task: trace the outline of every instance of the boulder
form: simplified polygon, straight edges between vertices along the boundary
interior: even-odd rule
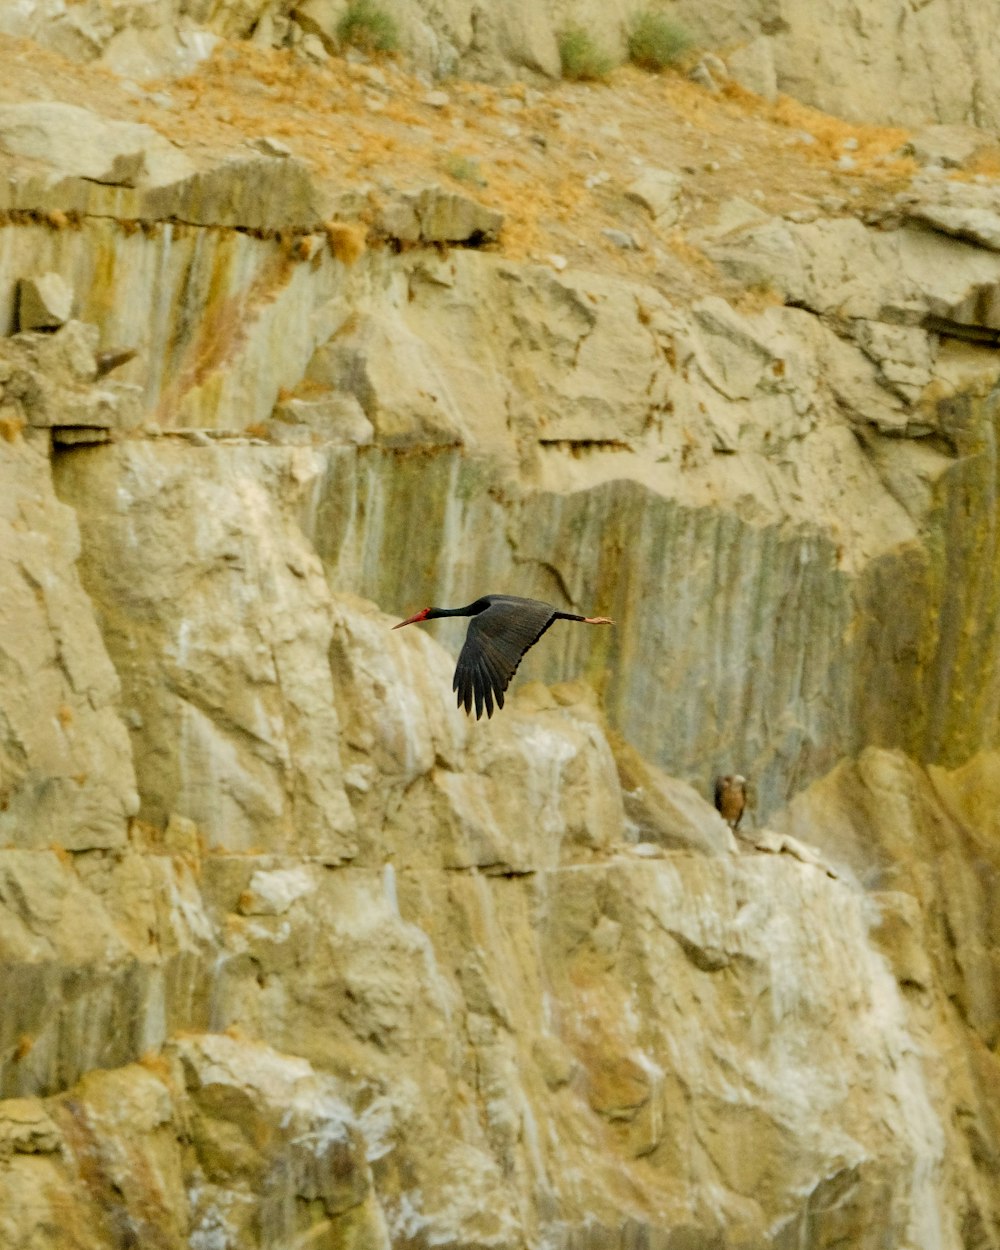
[[[375,228],[386,237],[403,244],[426,244],[430,243],[461,244],[478,246],[498,238],[503,222],[503,214],[459,193],[448,191],[436,184],[396,195],[378,211],[375,221]]]
[[[972,126],[957,124],[938,124],[925,127],[913,134],[903,147],[903,152],[912,156],[920,165],[942,168],[959,168],[965,165],[977,151],[988,144],[988,136],[981,130]]]
[[[189,163],[172,144],[151,127],[136,123],[111,120],[80,106],[57,101],[39,101],[28,104],[0,104],[0,151],[41,162],[55,169],[62,176],[70,175],[109,185],[133,187],[146,180],[156,181],[179,176],[190,169]]]
[[[648,169],[626,187],[626,197],[641,205],[661,228],[671,226],[678,220],[680,213],[680,199],[683,183],[679,176],[667,170]]]
[[[18,283],[17,306],[17,319],[20,330],[50,330],[64,325],[72,316],[74,297],[73,290],[58,273],[51,272],[34,277],[22,278]]]
[[[778,96],[778,86],[775,59],[774,37],[767,35],[760,35],[727,53],[725,58],[729,76],[742,87],[771,102]]]
[[[1000,253],[1000,183],[983,184],[935,180],[915,183],[913,190],[902,198],[900,206],[905,217],[947,234]]]

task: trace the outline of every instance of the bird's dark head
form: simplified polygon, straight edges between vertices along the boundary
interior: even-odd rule
[[[400,622],[391,628],[397,629],[410,624],[427,620],[434,610],[431,606],[421,610],[410,617]]]

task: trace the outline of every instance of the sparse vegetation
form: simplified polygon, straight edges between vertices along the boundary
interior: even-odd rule
[[[362,224],[332,220],[325,223],[324,228],[332,254],[344,265],[351,266],[365,253],[367,244],[366,231]]]
[[[487,185],[482,176],[478,160],[461,154],[454,153],[447,156],[443,165],[444,170],[447,175],[459,182],[471,182],[481,186]]]
[[[677,63],[686,51],[692,46],[693,40],[687,30],[661,13],[647,11],[637,16],[630,30],[628,40],[628,59],[638,67],[654,72],[658,72]]]
[[[567,28],[560,34],[558,44],[563,77],[570,80],[589,81],[601,80],[607,76],[615,65],[611,56],[597,47],[589,33],[581,27],[573,26]]]
[[[352,46],[369,53],[386,53],[396,51],[399,46],[399,30],[395,19],[371,0],[352,0],[337,26],[337,39],[342,46]]]

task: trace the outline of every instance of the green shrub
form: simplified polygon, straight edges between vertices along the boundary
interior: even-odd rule
[[[449,154],[444,161],[444,170],[449,176],[457,181],[475,183],[481,186],[487,185],[482,176],[478,160],[461,154]]]
[[[399,47],[399,31],[395,19],[370,0],[351,0],[347,10],[338,23],[337,28],[338,41],[343,46],[350,45],[368,53],[377,52],[393,52]]]
[[[572,80],[599,80],[605,78],[614,66],[612,58],[596,46],[588,32],[576,26],[567,28],[560,34],[558,44],[563,77]]]
[[[637,16],[632,25],[628,39],[628,55],[631,62],[641,68],[655,72],[675,64],[692,45],[693,40],[684,27],[672,21],[663,14],[647,11]]]

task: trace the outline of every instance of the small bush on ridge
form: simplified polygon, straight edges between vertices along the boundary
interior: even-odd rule
[[[614,64],[611,57],[597,47],[588,32],[582,28],[574,26],[566,28],[559,36],[558,45],[563,77],[572,80],[599,80],[605,78],[610,72]]]
[[[656,72],[676,63],[692,45],[693,40],[686,29],[662,14],[648,11],[637,16],[631,27],[628,39],[628,55],[631,62],[641,68]]]
[[[370,0],[352,0],[337,26],[337,36],[341,45],[351,45],[365,52],[393,52],[399,47],[399,31],[395,19]]]

